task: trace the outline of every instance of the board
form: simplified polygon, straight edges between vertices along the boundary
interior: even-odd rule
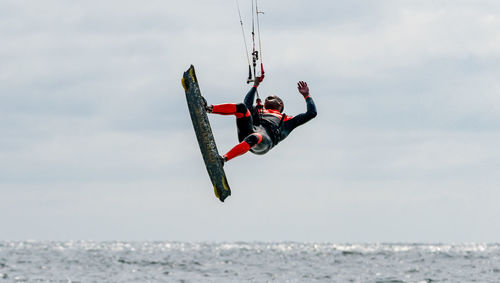
[[[219,155],[207,114],[204,105],[203,100],[196,76],[194,67],[192,64],[189,69],[183,74],[182,83],[185,90],[186,99],[191,119],[203,159],[209,176],[214,188],[214,192],[217,198],[223,202],[231,193],[223,167],[223,166],[219,159]]]

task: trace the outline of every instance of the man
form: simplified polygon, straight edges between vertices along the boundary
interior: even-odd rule
[[[256,154],[264,154],[288,136],[292,130],[314,118],[317,114],[315,104],[309,93],[309,89],[306,82],[298,81],[298,91],[305,99],[307,107],[307,111],[294,117],[285,115],[283,112],[284,106],[283,102],[278,96],[270,96],[266,98],[263,107],[258,98],[257,105],[253,105],[255,95],[258,87],[263,78],[257,77],[252,88],[247,94],[243,103],[234,104],[230,103],[215,105],[205,105],[207,112],[215,114],[228,115],[232,115],[236,116],[239,144],[234,147],[221,158],[223,163],[228,161],[251,150],[250,151]]]

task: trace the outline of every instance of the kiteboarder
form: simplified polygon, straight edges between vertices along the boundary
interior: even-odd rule
[[[307,108],[307,112],[294,116],[289,116],[283,113],[284,107],[284,103],[278,96],[272,95],[266,98],[263,106],[259,98],[254,106],[254,99],[259,85],[265,76],[256,77],[252,87],[245,97],[243,103],[229,103],[214,105],[207,105],[205,100],[205,107],[208,113],[224,115],[234,115],[236,118],[239,144],[234,147],[221,157],[222,164],[238,156],[250,151],[256,154],[264,154],[288,136],[292,130],[301,125],[316,117],[317,113],[314,102],[310,95],[309,88],[306,82],[302,81],[298,81],[298,91],[304,97]]]

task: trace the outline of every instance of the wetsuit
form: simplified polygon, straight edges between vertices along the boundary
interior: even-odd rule
[[[213,109],[212,113],[227,115],[235,115],[237,119],[238,137],[240,143],[228,152],[225,156],[227,160],[231,159],[248,151],[249,150],[256,154],[264,154],[288,136],[292,130],[314,118],[317,114],[316,108],[313,99],[309,96],[305,97],[307,108],[307,112],[294,116],[288,116],[276,110],[261,108],[253,105],[257,88],[254,86],[246,95],[243,103],[213,105]]]

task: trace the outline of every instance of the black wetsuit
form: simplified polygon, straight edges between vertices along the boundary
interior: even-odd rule
[[[276,110],[261,108],[253,105],[257,87],[252,87],[245,97],[244,102],[237,104],[237,112],[243,114],[250,110],[251,115],[243,115],[243,117],[237,119],[238,137],[240,142],[245,141],[251,146],[251,151],[256,154],[265,154],[273,147],[286,138],[292,130],[301,125],[316,117],[317,113],[313,99],[309,96],[306,97],[307,112],[294,116],[288,116]]]

